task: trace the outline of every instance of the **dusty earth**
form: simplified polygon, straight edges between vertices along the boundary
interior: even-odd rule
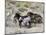
[[[6,27],[6,34],[10,34],[17,33],[27,33],[38,32],[43,32],[44,31],[43,28],[43,24],[42,23],[40,24],[32,25],[32,28],[28,28],[24,27],[20,28],[21,27],[11,27],[13,26],[9,27]]]

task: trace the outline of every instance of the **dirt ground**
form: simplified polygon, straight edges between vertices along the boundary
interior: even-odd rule
[[[44,31],[43,28],[43,24],[42,23],[40,24],[32,25],[32,28],[28,28],[24,27],[21,28],[17,27],[6,27],[6,34],[18,33],[30,33],[34,32],[32,33],[37,32],[35,33],[39,32],[43,32]]]

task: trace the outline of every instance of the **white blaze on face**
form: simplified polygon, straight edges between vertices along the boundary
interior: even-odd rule
[[[20,20],[18,21],[23,20],[21,16],[19,19]]]

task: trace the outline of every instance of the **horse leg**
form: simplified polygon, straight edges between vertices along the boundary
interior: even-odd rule
[[[19,25],[21,29],[21,22],[23,21],[19,21]]]
[[[29,21],[28,29],[29,28],[31,28],[31,22]]]

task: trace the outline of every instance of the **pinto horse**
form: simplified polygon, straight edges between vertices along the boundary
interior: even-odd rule
[[[15,18],[19,20],[19,26],[20,26],[20,29],[22,25],[24,25],[27,26],[29,28],[31,27],[31,17],[30,16],[21,16],[17,12],[14,17]],[[28,25],[28,26],[27,25]]]

